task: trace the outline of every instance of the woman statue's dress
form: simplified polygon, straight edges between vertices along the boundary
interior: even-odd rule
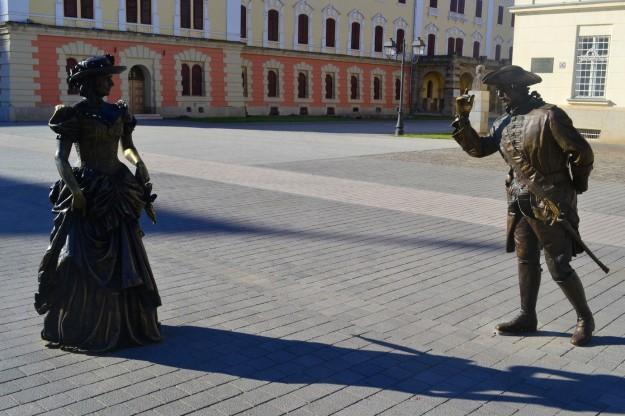
[[[58,135],[58,140],[72,140],[80,159],[80,166],[73,169],[75,177],[86,198],[87,204],[86,214],[72,208],[72,194],[62,179],[51,187],[50,198],[55,216],[49,245],[39,268],[39,290],[35,297],[35,307],[40,314],[46,313],[41,337],[53,346],[79,350],[98,351],[159,341],[161,337],[156,309],[161,303],[155,282],[142,241],[143,233],[138,222],[141,212],[150,201],[150,193],[117,157],[119,142],[123,135],[130,136],[136,122],[122,101],[115,104],[104,103],[99,109],[90,109],[84,101],[72,107],[57,107],[49,125]]]

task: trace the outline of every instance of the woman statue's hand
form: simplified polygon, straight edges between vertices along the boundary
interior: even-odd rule
[[[146,166],[144,162],[141,161],[136,164],[136,176],[140,181],[143,184],[147,184],[150,180],[150,178],[149,173]]]
[[[464,117],[468,117],[473,107],[474,95],[468,95],[468,88],[461,97],[456,98],[456,112],[458,116]]]
[[[72,194],[72,211],[80,211],[84,217],[86,214],[87,202],[83,192],[82,191],[78,191],[78,192]]]

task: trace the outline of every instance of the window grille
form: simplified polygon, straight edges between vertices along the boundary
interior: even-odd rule
[[[587,129],[581,128],[576,130],[586,139],[590,140],[595,139],[593,140],[599,139],[600,134],[602,130],[592,129]]]
[[[579,36],[577,42],[574,96],[581,98],[588,98],[605,97],[605,87],[607,75],[607,68],[609,52],[609,36]]]

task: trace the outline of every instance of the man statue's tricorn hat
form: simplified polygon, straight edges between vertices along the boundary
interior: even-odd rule
[[[489,85],[504,85],[527,86],[536,84],[542,82],[542,78],[536,74],[525,70],[519,66],[515,65],[507,65],[489,73],[482,77],[482,83]]]
[[[90,77],[103,75],[118,74],[124,71],[127,67],[123,66],[114,66],[114,56],[108,55],[94,56],[81,61],[78,63],[71,69],[67,79],[68,83],[76,83],[82,80]]]

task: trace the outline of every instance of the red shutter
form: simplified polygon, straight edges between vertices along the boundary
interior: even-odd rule
[[[240,37],[243,38],[247,38],[247,9],[246,7],[242,5],[241,8],[240,29]]]
[[[435,46],[436,36],[433,34],[429,34],[428,36],[427,49],[427,55],[430,56],[434,56],[435,54]]]
[[[190,94],[190,69],[188,65],[186,64],[182,64],[181,70],[182,94],[184,96],[189,96]]]
[[[279,12],[273,9],[268,11],[268,41],[279,41]]]
[[[203,19],[204,15],[203,6],[203,0],[193,0],[193,28],[195,29],[202,30],[203,28]]]
[[[359,50],[360,48],[360,24],[357,22],[353,22],[351,26],[351,49],[354,50]]]
[[[191,5],[190,0],[180,0],[180,20],[181,18],[180,26],[183,28],[190,28],[191,26]]]
[[[309,21],[308,16],[304,14],[300,14],[298,17],[298,44],[308,44],[308,31]]]
[[[93,0],[81,0],[81,18],[88,19],[92,19],[94,18],[93,9]]]
[[[151,13],[152,15],[151,6],[151,0],[141,0],[141,19],[140,19],[142,24],[151,24]]]
[[[197,65],[193,65],[191,73],[191,95],[196,96],[202,96],[203,86],[202,87],[203,81],[203,75],[202,66],[195,64]]]
[[[64,0],[64,16],[67,17],[78,17],[77,12],[77,0]]]
[[[383,27],[381,26],[377,26],[376,25],[375,30],[374,51],[377,52],[383,52]]]
[[[455,54],[459,56],[462,56],[463,54],[463,39],[461,38],[456,38],[455,43]]]
[[[329,18],[327,19],[326,20],[326,47],[334,47],[336,46],[335,37],[335,27],[336,23],[334,19]]]
[[[130,23],[137,23],[137,0],[126,0],[126,21]]]

